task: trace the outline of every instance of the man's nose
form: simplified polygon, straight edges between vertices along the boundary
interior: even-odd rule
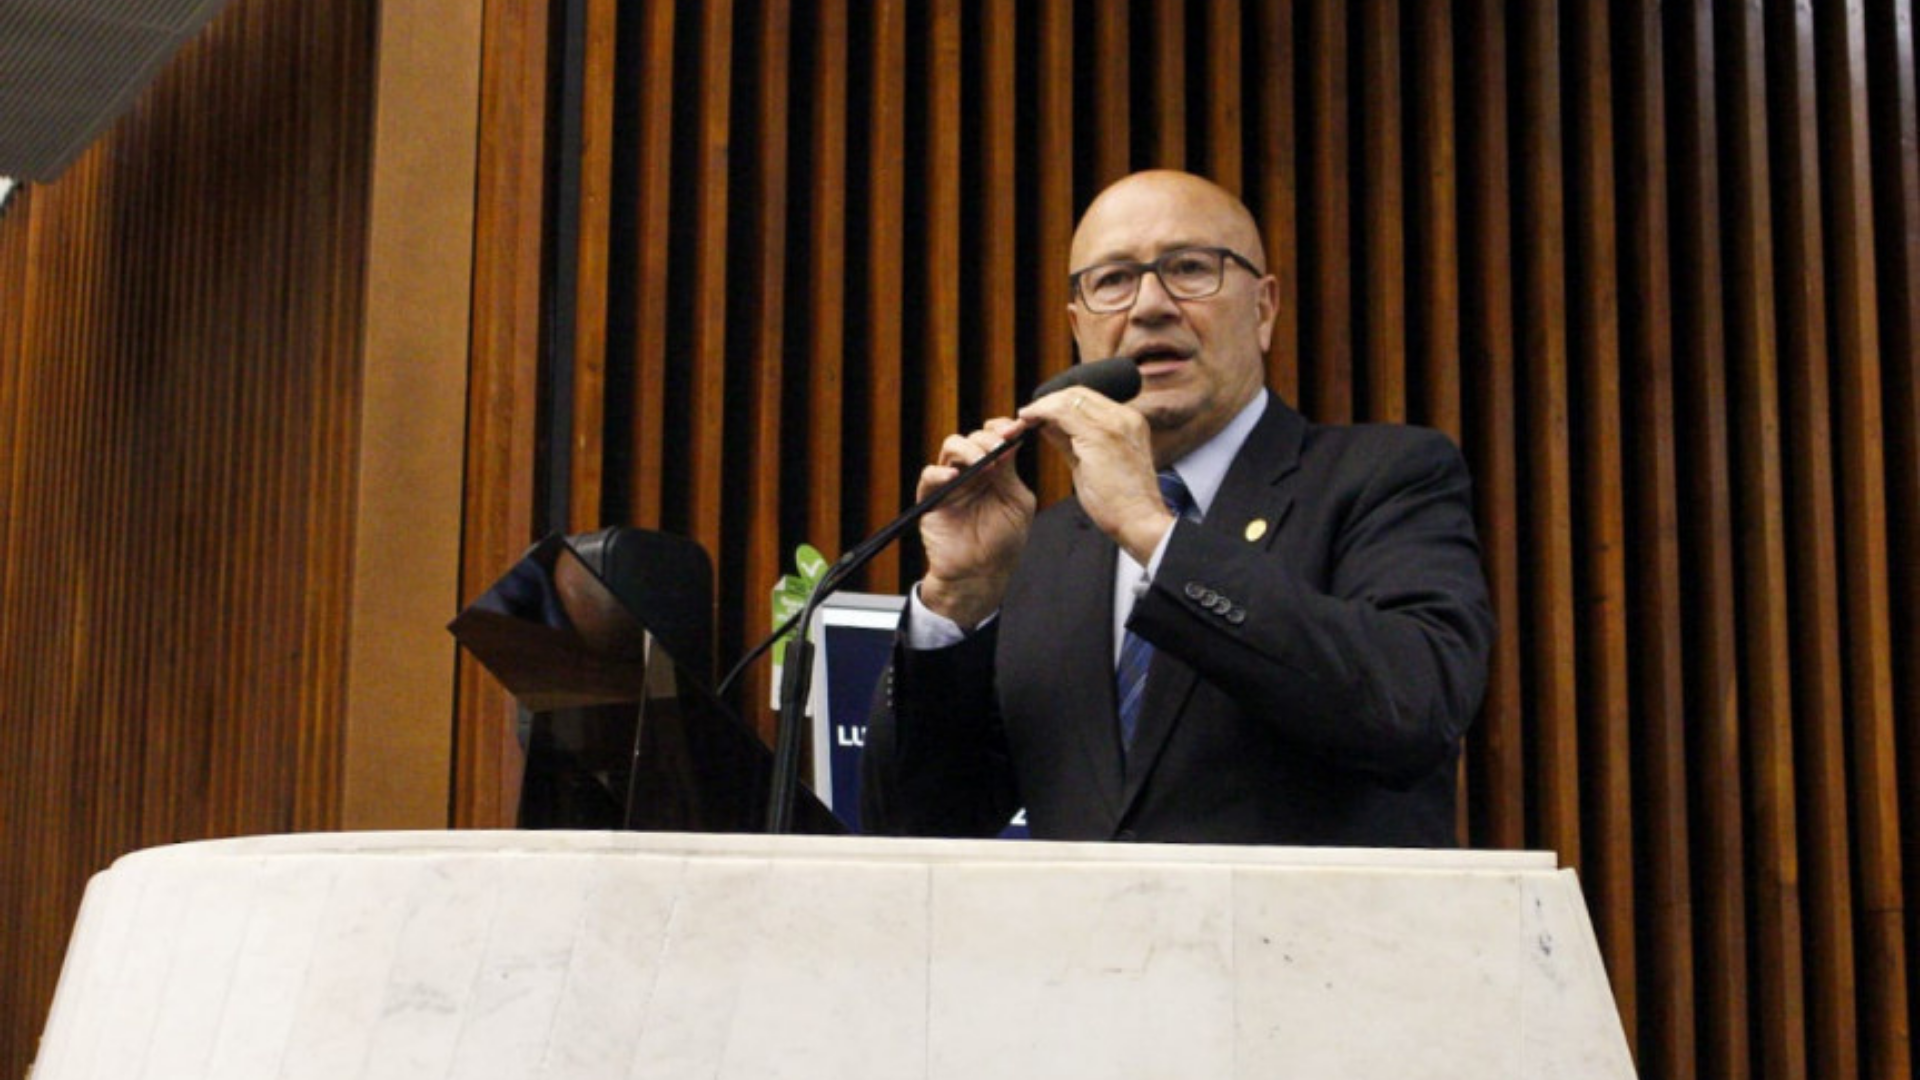
[[[1136,321],[1161,321],[1178,318],[1180,313],[1178,302],[1173,298],[1156,272],[1143,273],[1134,302],[1129,316]]]

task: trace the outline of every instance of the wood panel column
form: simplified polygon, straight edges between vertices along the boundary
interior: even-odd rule
[[[382,6],[374,139],[353,562],[341,825],[350,829],[442,827],[449,823],[455,645],[443,627],[458,609],[475,171],[482,8],[462,0],[395,0]]]

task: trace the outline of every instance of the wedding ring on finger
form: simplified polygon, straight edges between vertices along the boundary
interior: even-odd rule
[[[1084,400],[1084,395],[1075,395],[1071,402],[1071,407],[1077,412],[1083,412]]]

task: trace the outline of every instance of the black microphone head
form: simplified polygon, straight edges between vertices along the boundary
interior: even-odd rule
[[[1082,387],[1096,391],[1116,402],[1125,402],[1138,395],[1141,389],[1142,381],[1136,361],[1132,356],[1117,356],[1105,359],[1077,364],[1042,384],[1034,393],[1034,399],[1071,387]]]

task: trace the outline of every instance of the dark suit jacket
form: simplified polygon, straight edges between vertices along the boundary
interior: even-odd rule
[[[1157,646],[1136,741],[1123,753],[1116,724],[1112,609],[1116,548],[1070,499],[1039,514],[997,620],[952,648],[920,651],[900,647],[880,685],[863,758],[862,823],[867,831],[962,836],[992,835],[1024,804],[1033,835],[1046,838],[1374,846],[1450,846],[1455,843],[1454,800],[1459,743],[1482,697],[1493,624],[1472,523],[1468,474],[1457,448],[1437,431],[1397,426],[1317,426],[1271,395],[1267,410],[1234,461],[1203,523],[1178,522],[1151,586],[1135,605],[1128,626]]]

